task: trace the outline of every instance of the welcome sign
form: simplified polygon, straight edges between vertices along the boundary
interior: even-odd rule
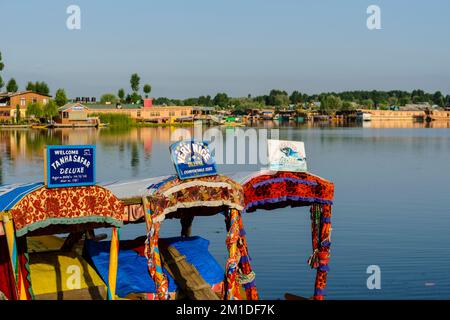
[[[80,146],[47,146],[45,153],[45,183],[48,188],[84,186],[96,185],[95,168],[95,164],[96,150],[95,146],[88,145]]]
[[[271,170],[278,171],[307,172],[307,167],[306,156],[304,142],[294,141],[272,140],[268,139],[268,151],[269,169]]]
[[[208,176],[217,174],[216,164],[210,150],[207,142],[191,140],[192,141],[181,141],[173,144],[170,148],[171,156],[175,166],[179,178],[182,180],[205,176]]]

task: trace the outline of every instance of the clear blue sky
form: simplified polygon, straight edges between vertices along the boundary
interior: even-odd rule
[[[5,83],[11,76],[15,77],[22,89],[29,80],[44,80],[50,85],[53,94],[58,87],[64,87],[70,96],[98,96],[106,92],[115,92],[122,87],[129,91],[129,75],[138,71],[143,82],[149,82],[153,87],[152,96],[165,96],[178,98],[208,94],[224,91],[233,96],[256,95],[263,94],[274,88],[303,91],[307,93],[364,89],[422,89],[450,93],[450,0],[415,1],[401,0],[308,0],[163,0],[91,1],[83,0],[61,1],[24,1],[0,0],[0,47],[6,67],[2,74]],[[366,8],[372,4],[380,5],[382,12],[382,30],[369,31],[366,26]],[[81,30],[71,31],[66,28],[66,9],[71,3],[81,6]]]

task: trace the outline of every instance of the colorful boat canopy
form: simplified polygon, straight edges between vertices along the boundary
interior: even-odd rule
[[[28,184],[16,184],[6,185],[0,186],[0,212],[9,210],[26,195],[31,192],[43,186],[43,183],[32,183]]]
[[[244,192],[245,204],[245,209],[248,213],[259,208],[272,209],[288,206],[303,206],[310,205],[314,203],[323,204],[332,204],[334,195],[334,184],[331,182],[307,172],[293,172],[273,171],[268,170],[255,173],[241,173],[229,175],[241,184]]]
[[[222,206],[241,211],[244,207],[244,200],[242,186],[228,177],[221,175],[214,176],[208,176],[187,180],[182,180],[176,176],[168,177],[160,181],[155,183],[149,187],[149,202],[152,215],[157,217],[157,219],[162,220],[168,215],[172,217],[177,217],[177,211],[179,210],[196,208],[195,215],[210,215],[222,211]],[[205,208],[204,212],[201,208]]]
[[[13,219],[17,236],[22,236],[30,232],[37,234],[49,234],[70,232],[75,230],[80,231],[86,228],[112,226],[121,227],[125,208],[124,204],[108,190],[99,186],[88,186],[84,187],[49,189],[40,184],[14,186],[5,186],[0,189],[0,200],[2,211],[6,211],[9,216]]]

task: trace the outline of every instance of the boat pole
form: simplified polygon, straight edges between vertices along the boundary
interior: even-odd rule
[[[115,297],[116,289],[117,278],[118,262],[119,245],[120,237],[120,229],[115,227],[112,230],[111,242],[110,251],[109,270],[108,277],[108,300],[115,300],[116,296]]]
[[[27,300],[27,296],[22,274],[20,267],[18,254],[15,233],[14,226],[13,222],[8,215],[3,215],[2,219],[5,233],[7,240],[8,247],[10,259],[14,276],[15,286],[17,297],[17,299],[22,300]]]

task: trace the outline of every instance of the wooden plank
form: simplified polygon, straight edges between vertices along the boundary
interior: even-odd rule
[[[295,295],[289,293],[285,293],[285,299],[288,300],[310,300],[310,299],[303,297]]]
[[[202,277],[194,266],[186,261],[186,257],[180,254],[178,250],[170,245],[169,247],[159,246],[163,265],[169,273],[175,280],[187,297],[192,300],[219,300],[219,298],[208,283]]]

